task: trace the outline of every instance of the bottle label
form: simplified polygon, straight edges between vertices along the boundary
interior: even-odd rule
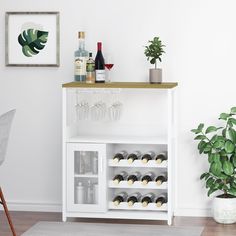
[[[76,57],[75,60],[75,75],[86,75],[86,57]]]
[[[96,70],[96,81],[101,82],[105,82],[105,70]]]
[[[94,72],[95,70],[95,63],[87,63],[86,66],[86,71],[89,72]]]

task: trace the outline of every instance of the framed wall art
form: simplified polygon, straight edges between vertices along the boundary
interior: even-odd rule
[[[39,66],[58,67],[60,63],[59,40],[59,12],[6,12],[6,45],[6,49],[5,56],[6,66]]]

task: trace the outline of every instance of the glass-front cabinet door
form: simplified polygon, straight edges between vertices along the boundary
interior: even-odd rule
[[[67,146],[67,205],[68,211],[85,212],[105,212],[106,208],[106,173],[105,169],[106,151],[106,144],[72,143],[68,143]]]

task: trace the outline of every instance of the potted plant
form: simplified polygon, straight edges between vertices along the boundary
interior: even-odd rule
[[[205,154],[208,159],[209,166],[209,170],[203,173],[200,177],[200,179],[205,180],[208,191],[208,196],[215,192],[222,192],[213,199],[213,217],[216,222],[228,224],[236,222],[236,129],[235,131],[236,121],[235,117],[236,113],[236,107],[232,107],[229,113],[221,113],[219,118],[222,122],[222,126],[218,127],[214,126],[210,126],[205,128],[203,123],[199,124],[197,128],[190,130],[196,135],[194,139],[198,141],[198,149],[200,154]]]
[[[162,81],[162,70],[161,68],[157,68],[157,60],[162,61],[161,58],[162,54],[165,53],[165,52],[163,48],[164,47],[166,46],[162,44],[162,42],[159,37],[154,37],[153,40],[150,40],[148,41],[149,45],[144,47],[146,48],[145,49],[144,54],[146,55],[148,62],[149,60],[151,64],[155,64],[155,68],[153,69],[149,69],[149,77],[150,83],[161,83]]]

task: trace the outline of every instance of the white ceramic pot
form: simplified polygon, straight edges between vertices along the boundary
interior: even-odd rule
[[[216,222],[224,224],[231,224],[236,222],[236,198],[225,198],[215,197],[213,200],[213,208],[212,206],[213,213],[213,217]]]
[[[159,69],[149,69],[149,79],[150,83],[161,83],[162,81],[162,69],[158,68]]]

